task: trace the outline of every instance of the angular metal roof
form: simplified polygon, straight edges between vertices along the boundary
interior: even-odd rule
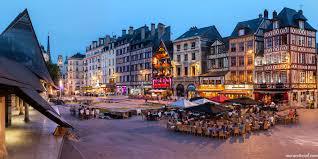
[[[0,35],[2,39],[0,44],[1,50],[1,56],[4,56],[10,59],[22,64],[28,68],[38,76],[42,79],[52,84],[53,82],[49,73],[37,38],[30,18],[26,8],[22,13],[20,13],[2,33],[1,35]]]

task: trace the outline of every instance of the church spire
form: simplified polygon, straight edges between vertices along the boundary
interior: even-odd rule
[[[51,62],[51,58],[50,45],[50,36],[48,32],[47,45],[47,52],[49,59],[50,63]]]

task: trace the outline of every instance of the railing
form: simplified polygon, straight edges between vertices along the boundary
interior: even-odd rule
[[[275,83],[271,84],[264,83],[260,84],[255,84],[254,87],[256,89],[288,89],[290,88],[290,84],[288,83]]]

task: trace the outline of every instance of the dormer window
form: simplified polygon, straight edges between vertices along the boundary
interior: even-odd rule
[[[304,21],[300,20],[299,21],[299,27],[300,29],[304,29]]]
[[[277,20],[273,22],[273,29],[278,29],[279,27],[278,21]]]
[[[241,36],[245,34],[245,30],[244,29],[240,29],[239,32],[239,36]]]

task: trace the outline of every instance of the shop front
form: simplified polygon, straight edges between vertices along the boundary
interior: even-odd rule
[[[193,84],[189,84],[187,87],[187,98],[190,99],[194,97],[196,97],[197,93],[196,90],[196,86]]]
[[[227,84],[224,86],[224,90],[219,93],[222,94],[231,99],[239,98],[244,97],[249,97],[254,99],[253,90],[253,85],[251,84]]]
[[[116,86],[116,94],[119,95],[127,95],[128,92],[127,87],[128,86]]]

